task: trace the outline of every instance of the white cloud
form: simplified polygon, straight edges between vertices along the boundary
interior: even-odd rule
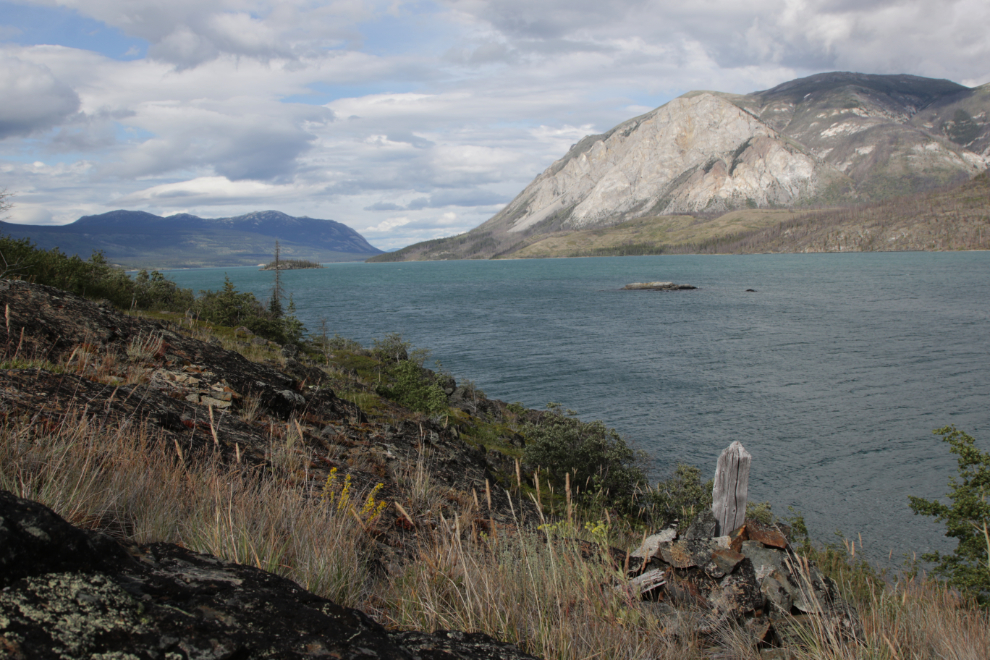
[[[397,217],[393,218],[389,218],[377,225],[365,228],[364,232],[370,236],[375,236],[390,233],[390,230],[407,225],[411,222],[411,219],[407,217]]]
[[[173,0],[46,0],[35,3],[63,8],[68,22],[76,12],[147,43],[148,57],[121,62],[95,52],[30,41],[30,26],[0,24],[0,34],[15,35],[22,45],[0,45],[0,185],[17,193],[18,221],[46,208],[55,223],[124,206],[157,212],[181,209],[208,217],[266,208],[336,219],[374,235],[384,247],[464,231],[484,221],[583,135],[600,132],[693,88],[748,92],[818,71],[836,69],[946,77],[972,85],[990,81],[990,7],[982,0],[878,0],[754,0],[746,4],[725,0],[691,4],[666,0],[409,0]],[[49,164],[38,168],[25,164],[35,159]]]
[[[0,139],[13,136],[27,136],[37,131],[50,128],[74,114],[80,106],[79,97],[69,86],[57,78],[47,67],[4,54],[0,54],[0,129]]]
[[[257,203],[273,199],[284,199],[302,192],[298,187],[284,185],[280,186],[257,181],[232,181],[224,177],[201,177],[191,180],[152,186],[129,194],[114,200],[116,205],[139,205],[159,208],[180,206],[185,209],[205,205],[216,205],[234,203],[241,204],[253,202]]]

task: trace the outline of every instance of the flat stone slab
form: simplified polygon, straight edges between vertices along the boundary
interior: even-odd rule
[[[693,290],[698,288],[694,286],[685,284],[679,284],[672,282],[663,282],[656,281],[652,282],[640,282],[628,284],[622,290],[638,290],[661,291],[684,290]]]
[[[787,539],[781,531],[775,527],[751,520],[746,520],[746,527],[748,538],[752,541],[757,541],[767,546],[781,549],[785,549],[788,545]]]
[[[712,553],[712,560],[723,574],[731,573],[740,562],[747,557],[743,554],[728,548],[719,548]]]
[[[668,545],[666,544],[660,546],[660,553],[663,560],[667,563],[677,568],[703,567],[711,561],[712,555],[717,546],[711,539],[684,539]]]
[[[665,529],[658,533],[647,537],[637,549],[630,554],[630,557],[644,559],[648,560],[656,556],[662,543],[670,543],[676,539],[677,533],[675,529]]]
[[[758,579],[762,580],[764,576],[768,575],[775,569],[785,573],[790,573],[787,564],[787,553],[778,549],[765,547],[761,542],[749,540],[742,543],[740,553],[750,559],[753,564]]]

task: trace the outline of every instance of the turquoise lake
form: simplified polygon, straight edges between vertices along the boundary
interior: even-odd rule
[[[719,451],[737,439],[753,454],[750,500],[769,500],[779,515],[793,507],[804,515],[814,538],[829,541],[836,529],[854,538],[861,534],[869,558],[898,563],[904,553],[952,549],[940,526],[911,514],[907,495],[937,497],[945,493],[956,462],[931,430],[951,423],[975,436],[984,451],[990,444],[990,252],[643,257],[328,265],[326,269],[282,272],[285,289],[293,294],[299,316],[314,334],[323,318],[331,331],[367,344],[389,332],[399,332],[417,347],[424,347],[459,379],[470,379],[491,397],[539,408],[556,401],[588,420],[600,418],[654,458],[654,478],[667,475],[679,461],[693,464],[712,474]],[[239,289],[267,299],[274,274],[251,268],[167,271],[181,287],[219,289],[226,273]],[[656,280],[693,284],[699,290],[671,292],[620,291],[626,283]]]

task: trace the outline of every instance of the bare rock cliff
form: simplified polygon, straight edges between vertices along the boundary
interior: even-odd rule
[[[554,218],[562,229],[613,224],[632,217],[704,210],[717,210],[746,205],[788,205],[843,176],[722,95],[704,92],[681,97],[647,114],[621,124],[607,134],[586,138],[536,179],[521,194],[486,225],[507,225],[507,232],[520,232]]]

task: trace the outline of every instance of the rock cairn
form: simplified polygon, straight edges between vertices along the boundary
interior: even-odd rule
[[[703,618],[701,633],[714,635],[732,625],[742,625],[758,647],[780,646],[795,622],[816,617],[837,636],[861,638],[860,626],[856,612],[840,597],[836,584],[805,558],[798,556],[790,546],[788,526],[745,519],[746,493],[750,455],[737,441],[720,456],[714,490],[715,508],[720,511],[721,519],[709,508],[697,516],[683,534],[670,527],[647,537],[629,556],[626,588],[634,595],[663,606],[698,610]]]

